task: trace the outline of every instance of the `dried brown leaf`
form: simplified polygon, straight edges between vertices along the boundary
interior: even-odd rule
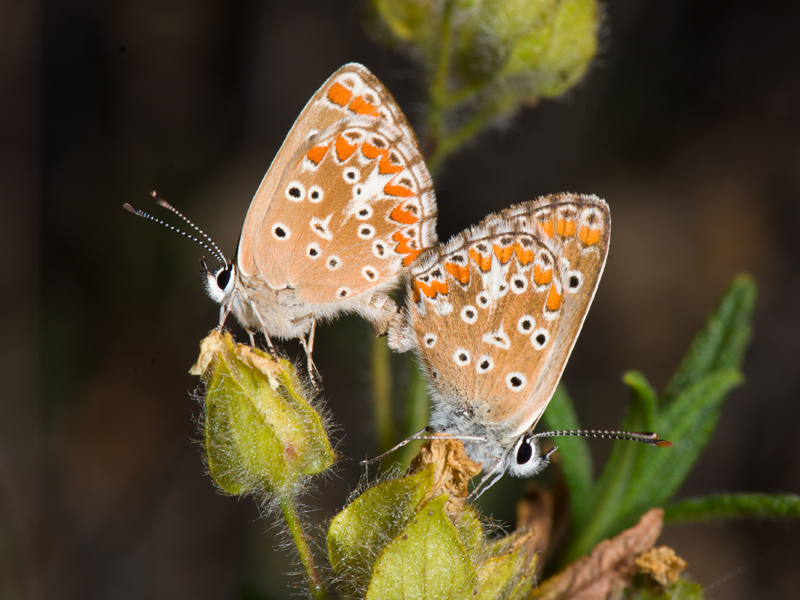
[[[462,441],[449,437],[429,439],[422,447],[419,453],[412,462],[410,469],[411,474],[419,472],[431,464],[435,465],[433,484],[427,494],[423,499],[420,506],[428,502],[433,497],[443,493],[449,496],[445,509],[450,515],[461,513],[468,494],[468,486],[470,479],[481,471],[481,466],[467,457]]]
[[[589,555],[578,559],[559,573],[543,582],[528,598],[537,600],[614,600],[637,572],[636,558],[652,547],[660,534],[663,521],[663,509],[650,509],[635,526],[624,531],[612,539],[600,542]]]

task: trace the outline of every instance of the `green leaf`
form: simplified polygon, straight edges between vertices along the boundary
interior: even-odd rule
[[[666,508],[665,521],[672,523],[680,523],[721,519],[780,517],[800,517],[800,496],[794,494],[774,495],[751,493],[711,495],[703,497],[687,499],[673,504]]]
[[[414,475],[381,483],[369,489],[358,497],[333,519],[327,535],[328,557],[332,567],[340,577],[347,592],[359,596],[367,586],[374,562],[390,541],[395,538],[414,516],[419,504],[431,488],[434,469],[430,466]]]
[[[641,447],[642,459],[637,461],[631,486],[620,506],[617,527],[621,529],[634,522],[638,516],[651,507],[664,505],[677,491],[707,444],[716,426],[722,406],[730,390],[741,383],[743,377],[737,370],[721,370],[708,375],[686,388],[656,421],[655,427],[661,437],[673,442],[674,448]]]
[[[475,571],[452,523],[444,510],[447,495],[440,495],[429,502],[384,550],[375,564],[365,599],[403,598],[407,600],[446,599],[464,599],[472,597],[477,578]]]
[[[477,565],[479,590],[474,600],[521,600],[528,596],[536,581],[535,577],[537,561],[537,555],[531,555],[529,545],[536,532],[521,530],[495,541],[487,543],[484,547],[482,560]]]
[[[570,507],[574,523],[585,523],[592,505],[593,468],[591,456],[586,439],[581,437],[568,437],[558,437],[557,443],[559,455],[562,459],[560,463],[570,495]],[[581,428],[579,423],[570,398],[562,383],[557,388],[542,418],[548,430],[575,430]]]
[[[698,333],[662,395],[662,403],[668,403],[674,400],[682,391],[713,371],[728,369],[737,369],[741,366],[746,348],[751,337],[751,325],[757,294],[755,283],[750,275],[740,274],[733,280],[723,295],[714,311],[710,314],[703,329]]]
[[[632,391],[631,399],[633,407],[633,414],[637,415],[636,419],[641,423],[636,426],[644,431],[648,432],[653,431],[657,406],[657,398],[656,393],[644,375],[637,371],[627,371],[623,377],[623,381]]]
[[[614,525],[619,519],[620,509],[633,484],[633,474],[637,464],[641,463],[643,454],[653,449],[642,444],[618,439],[614,444],[611,453],[593,490],[586,494],[586,503],[591,503],[584,514],[577,513],[581,518],[576,518],[573,524],[575,531],[582,532],[572,541],[564,556],[570,561],[590,551],[597,542],[618,532]],[[632,401],[627,413],[622,422],[621,430],[638,431],[651,429],[646,425],[653,421],[654,402],[652,389],[644,376],[636,372],[628,372],[623,379],[632,389]]]
[[[561,562],[561,567],[583,555],[588,554],[599,541],[620,531],[614,528],[614,524],[618,519],[618,509],[631,486],[631,476],[641,444],[623,441],[616,441],[610,456],[589,498],[591,505],[591,512],[584,521],[573,523],[573,529],[578,534],[572,538]]]

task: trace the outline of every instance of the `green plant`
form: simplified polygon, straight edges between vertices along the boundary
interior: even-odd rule
[[[477,471],[456,440],[427,445],[408,473],[384,480],[361,492],[325,530],[328,569],[321,566],[297,500],[318,475],[326,473],[335,462],[324,419],[289,363],[233,342],[230,336],[214,333],[208,338],[195,371],[205,382],[204,434],[209,473],[221,490],[232,495],[251,495],[268,509],[265,514],[283,519],[296,545],[311,596],[325,599],[328,587],[348,596],[374,598],[571,598],[590,588],[616,592],[627,585],[626,598],[701,598],[700,586],[679,578],[679,560],[653,547],[663,524],[708,519],[775,516],[800,517],[800,496],[729,494],[673,502],[673,497],[708,443],[729,392],[743,381],[741,367],[750,335],[757,288],[749,275],[736,277],[698,334],[664,391],[659,396],[641,373],[629,371],[623,381],[631,390],[631,406],[620,428],[655,432],[674,443],[672,450],[619,441],[597,477],[584,438],[559,439],[559,453],[569,501],[570,529],[552,563],[560,572],[535,586],[548,511],[537,509],[541,520],[525,519],[516,531],[503,535],[464,501],[469,480]],[[590,0],[398,0],[371,0],[372,18],[383,39],[419,59],[427,76],[428,109],[422,140],[433,173],[447,157],[488,126],[539,100],[564,93],[584,75],[597,49],[598,6]],[[394,443],[391,360],[383,340],[374,343],[372,359],[376,434],[383,448]],[[565,388],[560,386],[543,418],[549,429],[581,428]],[[424,382],[412,369],[407,432],[427,423]],[[664,568],[661,579],[650,575],[657,569],[639,563],[645,553]]]

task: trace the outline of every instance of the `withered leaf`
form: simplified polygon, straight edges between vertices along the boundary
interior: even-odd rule
[[[450,496],[444,510],[449,514],[460,514],[463,510],[463,504],[468,495],[468,486],[470,479],[479,473],[481,469],[480,465],[472,461],[466,454],[463,443],[459,440],[448,437],[429,439],[422,447],[419,453],[412,462],[410,472],[415,473],[424,469],[430,464],[434,464],[433,485],[419,505],[427,503],[431,498],[444,493]]]
[[[611,539],[600,542],[589,555],[578,559],[559,573],[544,581],[539,588],[533,591],[529,598],[537,600],[614,600],[637,572],[636,558],[652,547],[660,534],[663,520],[663,509],[652,509],[643,515],[637,524]]]

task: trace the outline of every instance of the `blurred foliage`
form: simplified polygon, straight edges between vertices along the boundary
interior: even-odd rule
[[[589,0],[370,0],[371,18],[370,29],[386,44],[406,52],[421,62],[427,75],[428,87],[427,129],[422,133],[430,170],[435,172],[444,159],[493,122],[508,117],[524,105],[533,105],[540,99],[561,96],[581,80],[597,52],[600,15],[597,2]]]

